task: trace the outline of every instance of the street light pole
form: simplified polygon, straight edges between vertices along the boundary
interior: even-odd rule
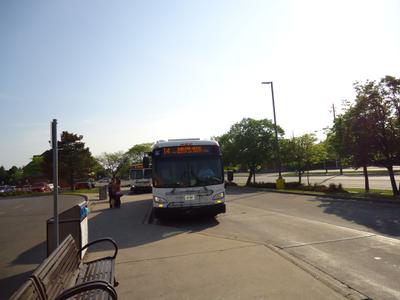
[[[262,82],[262,84],[270,84],[271,86],[272,103],[273,107],[274,125],[275,134],[276,152],[278,160],[278,165],[279,179],[282,179],[281,170],[281,166],[280,153],[279,146],[277,129],[276,120],[275,106],[274,97],[273,82],[271,81],[267,82]]]

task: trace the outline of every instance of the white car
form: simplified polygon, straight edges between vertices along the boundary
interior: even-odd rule
[[[110,178],[103,178],[99,180],[98,179],[98,183],[109,183],[111,181]]]
[[[15,188],[11,186],[7,185],[3,185],[5,186],[0,186],[0,193],[4,193],[13,192],[15,191]]]

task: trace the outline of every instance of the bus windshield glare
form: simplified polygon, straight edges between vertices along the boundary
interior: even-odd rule
[[[192,187],[213,185],[222,184],[224,179],[221,158],[217,156],[200,156],[180,157],[166,157],[158,158],[153,166],[154,167],[153,182],[154,187],[165,188],[188,187]]]

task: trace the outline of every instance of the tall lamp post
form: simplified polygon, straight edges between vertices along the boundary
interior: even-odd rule
[[[276,150],[278,161],[278,169],[279,175],[278,179],[282,179],[281,170],[280,149],[279,151],[279,148],[278,137],[276,121],[275,105],[274,98],[273,82],[271,81],[267,82],[263,82],[260,84],[270,84],[271,88],[272,102],[273,107],[274,123],[275,136]]]

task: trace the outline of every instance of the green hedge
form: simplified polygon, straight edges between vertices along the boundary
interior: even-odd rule
[[[30,196],[43,195],[47,195],[52,193],[50,192],[43,193],[39,192],[35,192],[19,191],[14,191],[16,192],[12,192],[0,193],[0,197],[4,197],[21,196]]]
[[[289,182],[285,183],[285,189],[292,190],[310,191],[328,193],[349,193],[345,190],[344,190],[341,184],[335,185],[337,184],[332,183],[328,186],[322,185],[313,184],[315,185],[308,185],[300,184],[297,182]],[[251,187],[264,188],[272,189],[276,189],[276,185],[275,183],[267,182],[260,182],[256,183],[252,183],[247,186]]]

